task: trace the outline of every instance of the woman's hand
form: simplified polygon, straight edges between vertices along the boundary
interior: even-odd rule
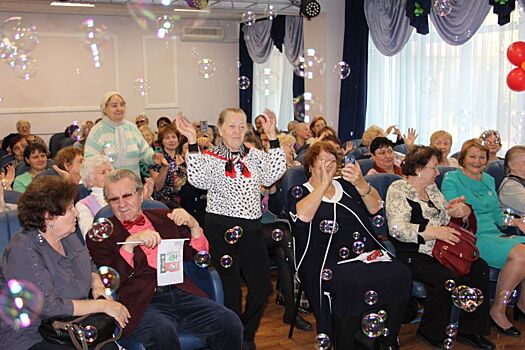
[[[163,166],[165,167],[169,165],[163,154],[164,153],[154,153],[153,156],[153,162],[157,165]]]
[[[437,239],[453,245],[460,241],[460,237],[461,233],[450,227],[446,226],[442,226],[438,227],[428,227],[425,231],[425,239],[428,240]]]
[[[408,146],[413,145],[418,135],[415,128],[408,128],[407,134],[405,134],[403,138],[404,138],[405,144]]]
[[[337,167],[335,166],[328,168],[327,167],[327,161],[323,159],[320,163],[319,175],[321,184],[326,189],[332,182],[334,176],[337,170]]]
[[[52,167],[57,174],[64,179],[68,181],[71,181],[71,177],[69,173],[66,171],[61,169],[55,164],[53,164]]]
[[[1,177],[2,187],[7,190],[12,188],[11,187],[14,181],[15,175],[15,171],[14,166],[10,164],[6,168],[6,174],[2,173]]]
[[[118,302],[111,300],[97,300],[97,302],[103,303],[103,312],[110,316],[114,318],[121,328],[125,328],[131,316],[127,308],[122,304]]]
[[[200,148],[206,149],[212,147],[213,145],[210,138],[209,138],[205,136],[197,138],[197,143]]]
[[[456,198],[455,198],[448,202],[446,207],[448,211],[449,216],[456,218],[462,218],[466,219],[470,215],[472,211],[470,207],[466,204],[465,203],[466,199],[465,196],[460,196]]]
[[[363,176],[361,169],[358,163],[356,162],[355,164],[349,163],[344,166],[341,170],[341,172],[343,179],[353,184],[356,188],[364,184],[366,185],[366,181]]]
[[[150,199],[153,197],[151,197],[154,190],[154,180],[150,177],[148,178],[146,178],[145,181],[142,191],[142,197],[145,201],[146,199]]]
[[[270,141],[271,140],[275,140],[277,138],[276,131],[276,116],[271,110],[267,109],[261,114],[264,118],[262,125],[263,129],[268,136]]]
[[[187,138],[189,144],[195,144],[197,141],[196,131],[194,127],[193,126],[182,113],[179,113],[175,118],[175,123],[177,128],[179,132]]]

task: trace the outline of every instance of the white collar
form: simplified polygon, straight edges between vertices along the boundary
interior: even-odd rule
[[[334,185],[335,189],[335,193],[333,197],[329,198],[323,195],[322,201],[325,202],[331,203],[335,203],[339,202],[342,198],[343,194],[343,190],[341,185],[338,181],[332,180],[332,184]],[[309,182],[302,184],[312,193],[315,188]]]

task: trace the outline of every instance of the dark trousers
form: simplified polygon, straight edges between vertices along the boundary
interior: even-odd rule
[[[472,263],[471,270],[466,276],[459,277],[451,270],[443,266],[435,259],[429,255],[418,253],[402,253],[397,256],[404,262],[411,261],[408,265],[412,272],[413,279],[423,282],[426,286],[427,296],[424,302],[424,312],[418,330],[430,339],[438,341],[444,340],[446,327],[450,322],[450,316],[452,304],[451,293],[444,288],[445,281],[453,279],[457,286],[464,285],[477,288],[481,290],[485,298],[482,304],[472,313],[461,311],[459,321],[459,332],[465,334],[490,335],[489,302],[489,267],[482,258]]]
[[[242,346],[242,337],[243,327],[237,315],[221,305],[209,299],[197,296],[178,289],[166,293],[154,295],[133,335],[149,349],[172,349],[177,350],[181,348],[178,337],[178,329],[183,329],[200,338],[204,339],[210,349],[227,349],[240,350]]]
[[[64,345],[52,343],[45,340],[41,342],[33,345],[30,349],[31,350],[76,350],[75,346],[73,345]],[[115,342],[104,345],[101,350],[118,350],[118,346]],[[88,347],[90,348],[94,348],[94,346],[92,347]]]
[[[225,305],[239,315],[244,326],[244,341],[253,341],[265,309],[272,288],[269,271],[269,260],[264,240],[261,231],[260,220],[249,220],[222,216],[211,214],[206,214],[205,221],[205,234],[210,244],[210,251],[212,262],[219,274],[223,284]],[[234,226],[239,226],[243,228],[243,236],[234,244],[230,244],[225,241],[224,232]],[[248,290],[244,312],[242,312],[242,302],[241,277],[245,280]],[[229,255],[234,259],[231,267],[225,268],[220,264],[221,256]]]

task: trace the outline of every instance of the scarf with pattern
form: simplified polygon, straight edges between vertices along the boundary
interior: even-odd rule
[[[227,177],[234,178],[236,177],[236,164],[241,170],[242,175],[248,178],[252,176],[249,170],[242,160],[249,154],[250,149],[243,144],[241,146],[238,152],[231,152],[227,147],[227,146],[222,143],[211,150],[205,150],[204,153],[214,157],[225,161],[225,174]]]

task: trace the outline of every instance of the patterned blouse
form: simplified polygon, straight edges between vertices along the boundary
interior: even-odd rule
[[[176,159],[170,156],[166,151],[162,150],[162,152],[169,165],[164,186],[158,191],[154,191],[152,195],[153,199],[161,201],[172,200],[179,202],[179,192],[181,187],[185,184],[187,179],[186,172],[186,166],[184,163],[179,165],[176,164]],[[161,168],[161,165],[152,165],[148,167],[155,172],[160,172]],[[176,176],[180,180],[177,187],[174,180]]]
[[[279,180],[286,170],[286,160],[284,151],[279,147],[279,141],[270,141],[270,150],[266,152],[251,148],[243,149],[242,156],[223,153],[224,145],[220,145],[200,153],[196,145],[190,145],[186,158],[188,169],[188,181],[197,188],[208,190],[206,212],[214,214],[242,218],[251,220],[258,219],[262,216],[260,196],[260,185],[269,186]],[[235,161],[232,169],[228,167],[228,162]]]
[[[406,247],[410,250],[409,246],[417,247],[418,252],[432,256],[432,251],[436,240],[431,240],[425,241],[421,235],[427,226],[439,227],[448,224],[450,220],[446,207],[446,202],[445,198],[438,188],[436,184],[429,185],[426,189],[429,199],[428,203],[419,199],[416,189],[406,180],[402,179],[394,182],[389,186],[386,199],[386,210],[389,232],[398,242],[407,243]]]

